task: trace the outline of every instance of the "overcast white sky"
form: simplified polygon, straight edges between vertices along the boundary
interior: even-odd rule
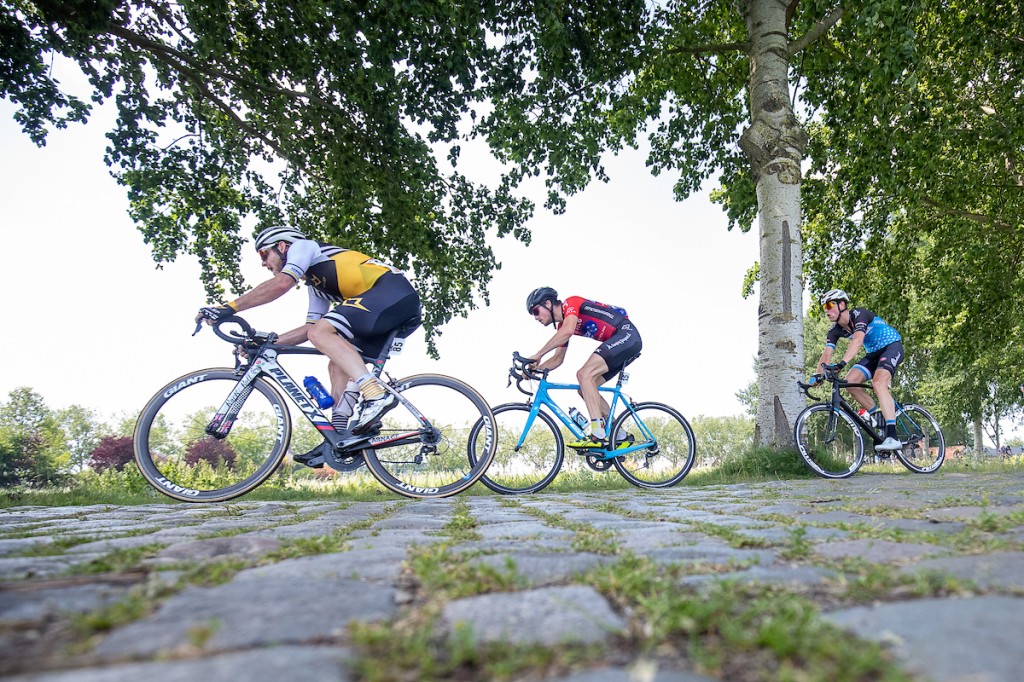
[[[507,239],[495,244],[503,266],[491,282],[491,304],[447,325],[439,342],[441,361],[429,360],[420,332],[388,369],[395,377],[427,371],[452,374],[475,386],[494,405],[522,397],[505,387],[512,350],[533,354],[551,335],[525,312],[524,298],[534,286],[553,285],[563,296],[580,295],[626,308],[644,338],[643,356],[632,366],[629,390],[637,399],[669,402],[689,416],[738,414],[743,411],[734,394],[753,378],[752,360],[757,350],[757,295],[745,300],[739,294],[744,273],[757,259],[757,234],[726,230],[725,214],[702,193],[681,204],[672,199],[672,177],[652,178],[639,152],[608,158],[609,184],[597,183],[570,200],[566,214],[554,217],[539,207],[530,225],[535,239],[529,248]],[[100,113],[89,124],[51,133],[46,147],[37,149],[12,120],[13,106],[0,101],[0,225],[6,249],[0,280],[4,294],[0,401],[17,386],[29,386],[41,394],[53,409],[81,403],[105,416],[138,410],[162,385],[191,370],[230,364],[229,347],[207,330],[192,338],[194,313],[205,302],[196,260],[185,257],[158,270],[141,236],[127,216],[126,192],[110,177],[102,161],[109,114]],[[246,315],[260,330],[286,331],[304,321],[306,291],[296,292]],[[557,380],[569,382],[596,343],[575,338]],[[284,364],[295,378],[312,372],[326,380],[322,360],[290,358]],[[248,248],[241,264],[249,286],[269,275]],[[544,197],[537,186],[535,200],[542,207]]]

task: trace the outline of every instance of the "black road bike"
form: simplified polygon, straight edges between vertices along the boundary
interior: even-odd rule
[[[831,396],[829,401],[810,405],[798,415],[794,428],[794,439],[802,459],[814,472],[825,478],[836,479],[847,478],[857,472],[865,462],[865,433],[869,437],[872,456],[881,460],[890,457],[890,452],[875,451],[873,447],[885,439],[884,428],[879,428],[869,420],[862,418],[856,409],[841,396],[840,389],[853,387],[873,390],[870,383],[848,383],[838,377],[839,368],[834,364],[824,367],[824,380],[831,383]],[[943,434],[935,418],[920,405],[896,403],[896,431],[902,447],[892,452],[907,469],[916,473],[933,473],[939,469],[944,460],[945,446]],[[810,392],[812,386],[798,381],[799,386],[810,399],[817,400]]]
[[[383,486],[400,495],[416,498],[446,497],[464,491],[481,477],[492,460],[496,446],[493,413],[484,398],[470,386],[454,378],[436,374],[421,374],[397,380],[383,373],[385,362],[400,350],[406,335],[416,326],[411,322],[390,335],[379,358],[365,358],[387,391],[395,395],[399,402],[380,423],[361,436],[335,430],[328,418],[280,364],[281,355],[320,355],[316,348],[276,344],[277,334],[256,331],[238,315],[215,322],[212,329],[218,337],[236,346],[235,366],[195,371],[173,380],[153,396],[141,413],[134,432],[135,459],[145,479],[163,494],[186,502],[216,502],[235,498],[256,488],[274,474],[288,453],[293,424],[286,400],[291,401],[324,439],[307,465],[351,472],[364,466]],[[352,420],[358,419],[360,403]]]

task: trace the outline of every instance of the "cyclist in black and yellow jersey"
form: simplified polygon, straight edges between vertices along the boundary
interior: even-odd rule
[[[401,326],[407,336],[421,321],[420,297],[400,271],[362,253],[310,240],[303,233],[286,226],[272,226],[261,231],[256,237],[255,246],[265,266],[274,276],[226,305],[202,308],[197,318],[212,321],[274,301],[302,280],[308,286],[309,304],[306,324],[280,335],[277,343],[295,345],[308,341],[329,358],[329,373],[335,405],[332,422],[337,429],[364,433],[398,402],[393,395],[384,390],[363,361],[363,357],[377,357],[388,334]],[[348,424],[356,390],[364,396],[364,404],[357,424]]]

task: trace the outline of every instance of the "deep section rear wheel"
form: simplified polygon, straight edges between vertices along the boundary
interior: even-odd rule
[[[919,405],[906,405],[897,416],[896,421],[897,438],[904,444],[902,449],[895,451],[896,456],[910,470],[917,473],[933,473],[940,468],[944,460],[945,449],[944,438],[939,425],[932,415]]]
[[[681,413],[666,405],[654,402],[635,404],[618,416],[611,432],[611,448],[618,449],[621,445],[624,449],[637,448],[616,457],[613,462],[618,472],[629,482],[639,487],[650,488],[670,487],[682,480],[690,470],[695,460],[696,442],[692,429]]]
[[[536,492],[548,486],[558,474],[564,458],[564,441],[557,423],[544,411],[538,412],[530,427],[521,447],[517,448],[518,441],[523,434],[531,411],[531,405],[524,403],[507,403],[493,409],[496,427],[497,447],[492,463],[480,481],[492,490],[504,494],[519,494]],[[481,441],[480,434],[474,434],[474,442]]]
[[[496,445],[493,413],[484,398],[471,387],[455,378],[425,373],[390,383],[390,387],[411,405],[401,403],[383,417],[380,432],[371,439],[372,447],[362,450],[369,471],[386,487],[399,495],[416,498],[444,497],[456,494],[468,488],[482,476],[493,458]]]
[[[235,498],[257,487],[273,474],[284,458],[291,435],[291,423],[288,411],[280,395],[270,383],[260,378],[255,380],[248,391],[238,396],[234,405],[237,413],[225,437],[217,438],[206,433],[206,428],[217,421],[217,414],[240,380],[232,369],[219,368],[192,372],[173,381],[158,392],[143,409],[137,422],[133,439],[136,462],[147,481],[161,492],[175,499],[190,502],[215,502]]]
[[[800,455],[809,468],[822,477],[833,479],[842,479],[853,475],[863,465],[864,453],[864,442],[862,432],[855,422],[844,412],[832,409],[830,405],[822,403],[809,406],[798,415],[794,428],[794,438]]]

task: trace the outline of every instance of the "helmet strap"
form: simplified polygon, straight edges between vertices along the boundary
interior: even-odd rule
[[[555,313],[555,306],[549,304],[548,309],[550,313],[551,320],[550,325],[552,326],[556,326]],[[545,303],[546,304],[552,303],[552,299],[548,299]]]

